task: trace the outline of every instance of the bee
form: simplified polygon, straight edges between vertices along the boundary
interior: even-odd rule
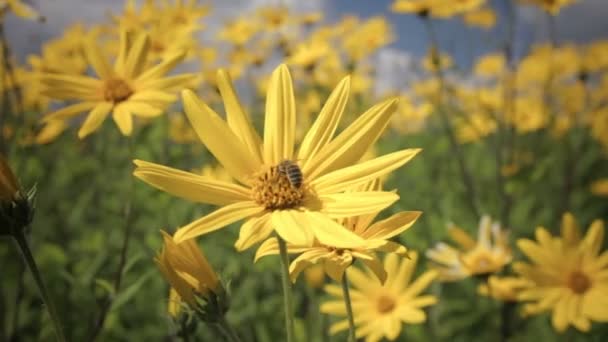
[[[292,186],[297,189],[301,188],[303,178],[301,169],[296,162],[289,160],[283,160],[278,166],[278,172],[286,177],[291,185]]]

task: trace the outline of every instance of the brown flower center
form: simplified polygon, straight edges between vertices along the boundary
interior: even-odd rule
[[[578,271],[573,271],[569,276],[568,281],[568,285],[574,293],[580,294],[584,293],[588,290],[591,285],[590,279],[583,273]]]
[[[133,93],[132,89],[123,79],[113,78],[105,81],[103,89],[103,96],[106,101],[110,101],[115,103],[124,101],[128,99]]]
[[[270,167],[268,170],[262,172],[255,176],[252,187],[254,200],[259,204],[270,210],[294,208],[300,205],[304,197],[305,193],[303,185],[298,186],[291,180],[289,174],[280,170],[280,165]]]
[[[383,314],[388,313],[390,313],[395,308],[396,304],[393,298],[386,296],[383,295],[378,298],[377,304],[377,308],[379,312]]]

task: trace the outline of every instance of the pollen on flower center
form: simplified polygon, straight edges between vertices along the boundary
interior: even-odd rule
[[[123,79],[113,78],[105,81],[103,89],[103,96],[106,101],[110,101],[115,103],[124,101],[128,99],[133,93],[132,89]]]
[[[386,296],[383,295],[378,298],[377,303],[377,308],[379,312],[384,314],[386,313],[390,313],[395,308],[396,304],[393,298]]]
[[[575,271],[569,275],[568,282],[568,286],[574,292],[578,294],[584,293],[588,290],[591,285],[589,278],[581,272]]]
[[[290,181],[287,175],[283,172],[279,172],[279,165],[271,167],[255,176],[252,187],[253,197],[258,204],[270,210],[294,208],[300,205],[304,197],[305,193],[303,186],[295,187]]]

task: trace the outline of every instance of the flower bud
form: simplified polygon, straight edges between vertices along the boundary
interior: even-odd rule
[[[11,235],[22,234],[24,229],[28,227],[33,220],[34,210],[34,200],[36,192],[35,186],[27,192],[20,188],[19,184],[6,159],[0,155],[0,235]]]

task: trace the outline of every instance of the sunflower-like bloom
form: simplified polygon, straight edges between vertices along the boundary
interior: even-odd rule
[[[444,281],[453,281],[462,279],[471,276],[487,276],[498,272],[512,260],[512,256],[511,251],[508,245],[508,239],[507,232],[500,229],[500,225],[496,223],[493,224],[488,216],[484,216],[480,221],[477,242],[462,229],[453,225],[448,228],[448,232],[451,238],[460,245],[460,250],[443,243],[437,244],[435,248],[428,250],[426,254],[429,259],[434,262],[433,267],[439,271],[440,279]]]
[[[148,118],[157,116],[163,113],[164,109],[176,99],[174,92],[189,85],[194,76],[187,74],[168,77],[164,76],[184,58],[183,52],[177,52],[162,62],[146,69],[149,47],[148,35],[140,34],[135,37],[123,30],[120,35],[119,52],[114,64],[110,65],[99,47],[93,39],[87,39],[84,45],[84,51],[88,61],[99,78],[86,76],[51,73],[42,74],[41,80],[46,89],[42,93],[52,98],[62,100],[74,100],[78,102],[48,114],[43,120],[47,122],[53,120],[69,118],[86,111],[90,111],[78,133],[79,137],[83,138],[96,130],[110,113],[123,135],[128,136],[132,133],[133,115]]]
[[[226,109],[227,123],[189,89],[182,92],[185,111],[196,133],[204,144],[237,183],[228,183],[136,159],[135,176],[160,189],[189,200],[220,206],[217,210],[179,229],[175,235],[175,240],[181,242],[222,228],[232,223],[245,219],[236,246],[240,251],[266,239],[274,230],[285,240],[295,245],[311,246],[316,238],[319,242],[339,248],[364,247],[366,240],[332,220],[377,212],[394,203],[398,198],[397,193],[384,191],[344,192],[388,173],[403,165],[418,153],[420,149],[407,149],[363,162],[357,163],[383,132],[396,106],[396,100],[387,100],[371,108],[337,136],[333,137],[345,107],[349,89],[349,77],[345,78],[332,93],[311,128],[304,137],[298,151],[294,150],[296,126],[295,103],[291,77],[286,65],[281,65],[272,74],[268,88],[263,141],[255,130],[239,102],[228,74],[221,69],[218,74],[218,85]]]
[[[374,342],[379,341],[384,337],[390,340],[394,340],[400,335],[402,324],[420,324],[426,320],[426,314],[422,308],[435,304],[438,299],[432,295],[419,295],[422,291],[426,289],[437,276],[436,271],[427,271],[413,281],[412,280],[418,257],[417,252],[409,252],[411,259],[404,259],[400,261],[398,256],[394,254],[387,255],[384,260],[384,266],[387,271],[388,277],[383,285],[371,271],[364,272],[355,268],[348,269],[347,273],[353,287],[350,292],[357,338],[365,338],[365,342]],[[341,287],[334,285],[327,285],[325,288],[328,293],[339,298],[321,304],[321,312],[329,314],[343,316],[347,315]],[[332,325],[329,331],[333,334],[348,329],[348,321],[344,320]]]
[[[376,213],[340,219],[338,222],[344,227],[359,236],[367,242],[358,248],[340,248],[315,241],[312,246],[300,246],[288,244],[287,249],[289,253],[301,253],[291,264],[289,269],[291,278],[294,283],[301,271],[312,265],[322,264],[326,274],[336,281],[340,282],[346,269],[354,263],[355,259],[361,260],[384,284],[387,275],[382,263],[374,252],[379,251],[390,253],[396,253],[403,256],[408,252],[404,246],[388,240],[410,228],[422,213],[414,211],[397,213],[386,219],[372,224],[373,220],[380,213]],[[259,248],[255,256],[255,260],[267,255],[279,254],[279,248],[276,238],[272,238],[265,241]],[[376,180],[357,189],[365,191],[380,190],[380,182]]]
[[[218,304],[215,300],[210,300],[211,297],[220,298],[226,294],[215,272],[194,240],[190,240],[177,244],[170,235],[163,232],[164,247],[155,259],[157,265],[165,278],[171,286],[169,312],[172,316],[176,316],[179,311],[180,303],[185,302],[188,306],[194,310],[212,309],[213,308],[201,308],[201,299],[208,301],[213,305]],[[215,313],[222,313],[221,310]],[[221,309],[218,307],[213,309]],[[221,308],[225,311],[226,308]]]
[[[555,237],[540,226],[535,233],[536,241],[521,239],[517,241],[518,248],[530,259],[531,263],[519,262],[514,264],[514,270],[522,277],[530,281],[531,285],[520,293],[518,300],[529,302],[524,307],[524,314],[532,315],[552,311],[552,325],[558,332],[563,332],[571,325],[582,331],[590,331],[591,321],[608,322],[608,251],[601,251],[604,237],[604,226],[602,220],[595,220],[590,226],[585,236],[581,238],[580,233],[573,216],[568,213],[562,217],[561,236]]]

